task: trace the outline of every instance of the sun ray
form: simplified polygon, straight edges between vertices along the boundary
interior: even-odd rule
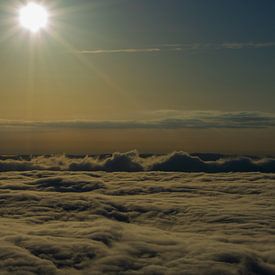
[[[121,94],[121,93],[125,94],[124,90],[116,83],[106,74],[99,70],[90,62],[80,54],[78,49],[64,39],[56,32],[55,32],[52,28],[50,32],[47,32],[59,43],[69,52],[67,53],[73,54],[75,58],[77,58],[80,63],[90,69],[101,79],[105,82],[108,86]]]
[[[0,39],[0,44],[4,43],[8,41],[15,36],[18,32],[17,28],[16,27],[12,27],[14,28],[11,28],[2,35]]]

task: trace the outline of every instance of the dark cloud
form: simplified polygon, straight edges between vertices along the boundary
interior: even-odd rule
[[[153,155],[147,156],[141,155],[136,151],[123,153],[115,153],[111,155],[78,157],[72,157],[63,155],[51,156],[38,156],[27,159],[12,158],[0,160],[0,171],[4,172],[11,171],[25,171],[42,170],[65,171],[94,171],[117,172],[131,172],[154,171],[177,172],[205,172],[209,173],[232,172],[252,172],[275,173],[275,158],[232,157],[228,156],[224,157],[220,156],[215,156],[214,160],[205,160],[207,156],[202,154],[202,159],[198,156],[188,154],[180,151],[165,155]],[[82,188],[95,188],[90,185]],[[48,183],[48,188],[51,188],[51,183]],[[80,181],[77,188],[80,188],[81,184]]]
[[[204,161],[199,158],[200,157],[192,156],[183,152],[176,152],[171,154],[158,159],[158,160],[150,166],[149,170],[153,171],[182,172],[206,172],[210,173],[231,172],[262,172],[275,173],[275,159],[264,159],[256,160],[246,157],[242,157],[230,159],[231,158],[216,160],[218,161]]]
[[[132,151],[134,152],[122,153],[115,153],[110,157],[103,159],[102,158],[98,159],[85,158],[84,161],[78,162],[73,162],[69,165],[68,169],[72,171],[95,171],[118,172],[137,172],[145,170],[141,163],[138,162],[139,157],[137,151]]]
[[[99,181],[93,180],[90,178],[85,178],[84,176],[80,178],[72,176],[67,176],[69,177],[48,177],[36,180],[33,184],[35,188],[37,188],[44,191],[67,192],[89,192],[98,189],[104,188],[104,184],[103,183]]]
[[[196,173],[176,173],[154,172],[125,173],[52,171],[31,171],[27,172],[7,172],[0,175],[1,192],[0,197],[0,274],[188,274],[192,275],[201,274],[211,275],[216,274],[275,274],[275,233],[274,228],[275,194],[274,190],[275,174],[253,173],[220,173],[216,174]],[[132,151],[131,156],[137,157]],[[189,157],[185,154],[184,161]]]
[[[23,171],[34,170],[38,170],[42,168],[39,166],[34,165],[31,161],[17,160],[11,159],[7,159],[5,160],[1,160],[0,163],[0,170],[1,172],[10,171]]]

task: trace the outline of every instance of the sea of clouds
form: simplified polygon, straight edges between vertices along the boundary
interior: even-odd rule
[[[206,274],[239,274],[275,274],[275,174],[255,173],[184,173],[148,172],[130,173],[120,172],[114,173],[83,171],[48,171],[0,172],[0,274],[7,274],[185,274],[189,275]],[[60,167],[75,167],[83,162],[88,164],[79,167],[88,170],[95,165],[90,159],[75,160],[64,157],[56,158],[32,158],[28,161],[18,160],[19,165],[15,166],[15,159],[8,169],[20,170],[30,170],[36,167],[57,167],[58,160]],[[126,162],[130,171],[143,169],[144,163],[132,166],[127,162],[139,157],[135,154],[111,156],[102,160],[105,170],[120,170],[120,166],[114,166],[112,159],[122,158],[120,164]],[[162,165],[172,158],[193,159],[181,153],[168,156],[156,157],[156,161],[148,160],[148,165]],[[196,158],[194,162],[205,163]]]
[[[4,156],[0,157],[0,172],[15,171],[49,170],[60,171],[94,171],[117,172],[135,172],[154,171],[177,172],[203,172],[210,173],[233,172],[252,172],[275,173],[275,158],[267,158],[239,157],[221,156],[213,160],[204,159],[200,156],[195,156],[181,151],[163,155],[158,155],[142,156],[136,151],[122,153],[115,153],[111,155],[97,156],[72,157],[64,155],[40,156],[27,157],[11,156]]]

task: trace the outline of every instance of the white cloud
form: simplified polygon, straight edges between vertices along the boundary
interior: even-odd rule
[[[233,50],[252,49],[256,49],[275,48],[275,42],[225,42],[223,43],[202,43],[168,44],[158,45],[157,47],[147,48],[131,48],[109,49],[88,49],[76,51],[75,53],[82,54],[121,54],[144,53],[167,52],[184,52],[206,50]]]
[[[149,274],[203,274],[207,275],[220,274],[275,274],[274,201],[274,174],[244,173],[209,174],[199,173],[164,173],[158,172],[136,173],[69,172],[51,171],[16,172],[0,173],[1,201],[0,216],[0,274]]]
[[[159,48],[126,48],[124,49],[104,49],[90,50],[86,50],[78,51],[79,54],[102,54],[119,53],[147,53],[158,52],[162,50]]]

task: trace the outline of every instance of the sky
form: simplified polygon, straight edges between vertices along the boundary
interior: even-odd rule
[[[275,62],[275,2],[271,0],[120,0],[89,1],[79,0],[41,1],[50,14],[48,29],[32,35],[18,25],[18,11],[27,1],[0,1],[0,78],[0,154],[40,153],[97,153],[137,149],[142,152],[166,152],[177,150],[192,152],[215,152],[261,154],[275,154],[275,80],[274,76]]]

